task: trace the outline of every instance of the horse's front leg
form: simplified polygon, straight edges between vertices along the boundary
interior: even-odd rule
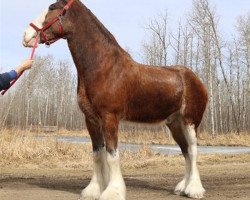
[[[100,200],[125,200],[126,198],[126,188],[122,175],[120,165],[119,152],[117,148],[118,140],[118,120],[116,116],[112,114],[106,114],[103,118],[102,124],[103,126],[103,132],[105,140],[107,155],[107,162],[109,169],[109,183],[106,189],[102,194],[100,198]]]
[[[105,149],[103,136],[100,125],[92,122],[90,120],[86,119],[86,124],[92,141],[93,151],[93,175],[90,183],[82,192],[81,196],[81,200],[98,200],[100,197],[102,193],[106,188],[108,184],[109,180],[109,170],[107,164],[107,160],[106,149]]]

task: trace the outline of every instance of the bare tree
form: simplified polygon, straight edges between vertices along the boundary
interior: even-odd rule
[[[151,33],[151,40],[148,44],[146,41],[143,45],[143,49],[144,55],[148,56],[147,57],[146,59],[149,63],[148,64],[158,65],[161,66],[165,66],[167,65],[168,55],[169,42],[168,25],[168,16],[166,11],[165,14],[161,14],[158,19],[151,20],[146,29],[150,31]]]
[[[225,42],[221,36],[218,26],[219,22],[216,9],[211,6],[208,0],[193,0],[193,8],[188,17],[186,25],[180,22],[176,30],[164,34],[169,36],[169,45],[167,49],[168,61],[173,61],[173,64],[182,64],[187,65],[196,72],[207,86],[209,93],[209,104],[207,113],[202,124],[202,128],[214,134],[217,133],[237,131],[237,133],[244,130],[249,130],[250,110],[250,104],[249,95],[246,95],[247,87],[249,91],[250,74],[249,76],[249,53],[250,45],[249,26],[250,16],[240,17],[237,25],[239,36]],[[150,40],[143,46],[145,62],[152,64],[157,64],[162,57],[156,52],[162,52],[164,48],[160,44],[155,30],[160,33],[167,29],[157,26],[151,26],[154,28],[148,29],[155,40]],[[160,24],[162,18],[152,20],[155,24]]]

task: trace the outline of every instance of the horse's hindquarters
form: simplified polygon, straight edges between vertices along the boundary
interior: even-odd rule
[[[185,88],[184,97],[183,95],[184,100],[183,107],[183,115],[185,124],[194,124],[196,129],[199,126],[206,108],[207,102],[208,102],[208,98],[207,91],[204,85],[199,79],[190,69],[184,68],[184,69],[182,73],[183,79],[183,83]]]

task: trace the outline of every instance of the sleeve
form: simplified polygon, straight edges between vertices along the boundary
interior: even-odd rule
[[[16,77],[17,79],[17,72],[15,70],[11,70],[9,73],[11,80],[11,81],[15,79]]]
[[[0,91],[6,89],[8,89],[10,86],[10,82],[16,78],[17,76],[17,74],[15,70],[13,70],[7,73],[0,74]]]

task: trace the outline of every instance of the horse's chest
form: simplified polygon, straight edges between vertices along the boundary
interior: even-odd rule
[[[78,104],[81,110],[85,115],[87,117],[96,118],[96,113],[95,113],[92,105],[89,99],[86,95],[85,93],[78,92],[77,98],[78,102]]]

